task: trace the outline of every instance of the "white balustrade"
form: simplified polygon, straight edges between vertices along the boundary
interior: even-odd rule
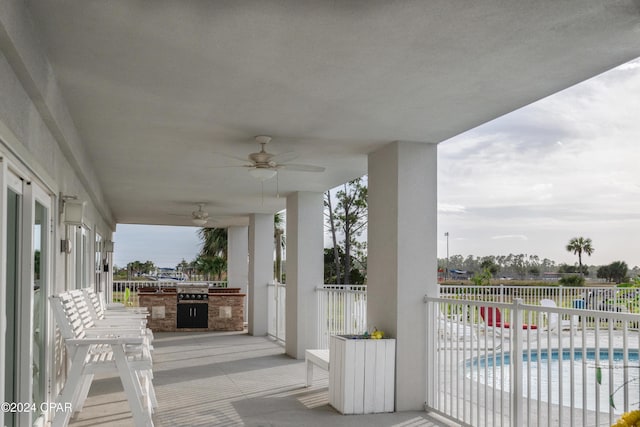
[[[367,297],[366,286],[360,285],[325,285],[316,288],[318,305],[318,328],[317,335],[318,339],[317,348],[321,348],[325,349],[329,348],[329,338],[331,335],[350,334],[361,334],[367,331],[366,312]]]
[[[555,297],[558,307],[524,304],[522,299],[509,297],[509,302],[482,301],[477,299],[425,298],[427,330],[427,409],[462,424],[478,426],[508,425],[513,426],[580,425],[607,426],[614,424],[623,412],[639,408],[640,402],[640,334],[639,330],[640,316],[620,311],[562,308],[560,294],[540,293],[538,297]],[[638,301],[624,301],[615,293],[617,304],[633,308]],[[489,323],[488,312],[493,312],[493,324]],[[498,324],[496,316],[499,310],[502,322]],[[635,296],[624,293],[629,299]]]
[[[279,342],[283,344],[286,342],[285,328],[286,296],[286,285],[276,282],[272,282],[267,285],[267,304],[268,326],[267,334]]]

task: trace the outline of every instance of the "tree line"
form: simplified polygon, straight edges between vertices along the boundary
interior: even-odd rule
[[[544,273],[558,273],[566,275],[578,275],[601,279],[605,281],[619,283],[628,282],[630,278],[640,276],[640,267],[630,269],[624,261],[615,261],[607,265],[571,265],[564,263],[558,264],[549,258],[541,258],[537,255],[517,254],[477,256],[471,255],[467,256],[457,255],[450,256],[448,262],[446,258],[438,258],[439,270],[444,271],[448,266],[448,270],[457,270],[466,271],[469,277],[487,270],[492,278],[533,279],[538,279],[544,277]]]

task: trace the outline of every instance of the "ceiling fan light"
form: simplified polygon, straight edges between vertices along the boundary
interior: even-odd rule
[[[202,227],[206,225],[207,223],[207,219],[195,218],[193,218],[192,221],[193,224],[197,226]]]
[[[249,170],[249,174],[253,177],[261,181],[265,181],[270,179],[274,177],[277,173],[277,171],[273,169],[262,167],[256,167],[254,168],[250,168]]]

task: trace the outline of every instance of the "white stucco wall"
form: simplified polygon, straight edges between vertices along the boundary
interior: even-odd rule
[[[49,294],[53,294],[73,285],[69,283],[73,259],[60,251],[60,240],[65,237],[67,226],[61,222],[58,212],[58,194],[77,195],[79,201],[85,202],[85,223],[89,230],[87,237],[88,248],[86,253],[88,285],[95,281],[95,267],[94,244],[96,231],[105,239],[110,239],[115,228],[115,223],[81,139],[69,114],[48,61],[41,48],[23,1],[10,0],[0,2],[0,155],[5,173],[10,169],[27,183],[36,184],[51,196],[50,212],[53,228],[49,240],[50,257],[49,282]],[[51,318],[49,315],[48,361],[48,377],[44,380],[51,385],[46,401],[53,401],[61,385],[62,376],[56,377],[53,364],[53,331]],[[20,382],[29,381],[32,355],[20,345],[20,360],[27,361],[18,366]],[[4,296],[8,285],[5,280],[0,280],[0,331],[2,338],[7,327]],[[21,329],[29,330],[31,313],[26,309],[20,310],[18,322]],[[32,270],[31,254],[23,251],[22,271]],[[4,350],[0,356],[0,384],[12,373],[4,372]],[[20,416],[20,423],[31,423],[29,414]],[[24,386],[19,396],[27,400],[30,394]],[[1,209],[0,220],[5,223],[6,210]],[[0,233],[1,244],[6,247],[5,235]],[[20,286],[32,279],[25,274]],[[6,265],[2,264],[0,270],[4,276]],[[29,189],[25,192],[27,199],[32,190],[25,184]],[[1,387],[0,400],[5,401]],[[6,203],[4,191],[2,202]]]

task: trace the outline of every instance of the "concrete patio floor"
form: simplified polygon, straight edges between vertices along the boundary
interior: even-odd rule
[[[265,337],[255,337],[242,333],[202,333],[156,333],[154,344],[154,384],[160,405],[153,418],[156,426],[395,426],[449,426],[449,422],[420,411],[369,415],[341,415],[328,405],[328,374],[316,368],[314,374],[314,384],[309,389],[305,387],[305,362],[293,359],[285,355],[282,347]],[[126,398],[118,377],[95,378],[83,411],[71,422],[70,426],[115,426],[122,427],[134,425]]]

